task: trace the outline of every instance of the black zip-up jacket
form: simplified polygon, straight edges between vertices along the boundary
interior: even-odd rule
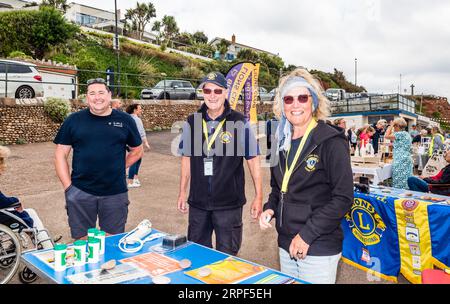
[[[303,149],[289,182],[287,194],[281,195],[280,191],[285,170],[286,155],[284,151],[280,152],[278,165],[271,168],[271,183],[272,191],[269,196],[269,200],[264,206],[264,210],[270,209],[274,210],[278,235],[278,245],[289,252],[289,248],[292,240],[297,234],[310,246],[307,254],[313,256],[323,256],[336,255],[342,251],[343,232],[341,226],[341,221],[353,204],[353,181],[348,144],[344,130],[329,125],[319,120],[317,127],[313,129]]]
[[[194,146],[195,142],[205,144],[205,139],[202,130],[201,125],[194,127],[194,114],[190,115],[187,120],[190,127],[191,137],[190,158],[190,169],[191,174],[190,183],[190,190],[188,200],[188,205],[205,210],[223,210],[241,207],[246,203],[245,190],[245,182],[243,160],[245,154],[238,142],[239,137],[237,128],[228,130],[226,126],[228,122],[243,122],[242,127],[245,123],[245,118],[242,114],[231,109],[228,101],[225,101],[225,112],[219,117],[214,120],[219,121],[226,120],[223,126],[223,131],[228,131],[231,135],[230,142],[226,143],[220,138],[222,133],[218,135],[212,147],[213,151],[220,143],[224,156],[213,155],[213,176],[204,176],[204,160],[206,156],[202,150],[202,156],[195,156]],[[205,120],[207,107],[204,103],[198,112],[200,113]]]

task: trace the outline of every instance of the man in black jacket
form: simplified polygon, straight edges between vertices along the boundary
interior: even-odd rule
[[[243,206],[246,202],[245,193],[245,183],[243,159],[246,159],[253,181],[255,189],[255,197],[251,205],[251,217],[256,220],[262,211],[262,185],[258,145],[249,125],[243,115],[231,109],[227,99],[227,83],[225,77],[220,73],[214,72],[207,75],[202,81],[202,85],[205,102],[197,113],[189,116],[185,125],[180,145],[180,152],[182,156],[180,188],[177,204],[178,210],[183,213],[187,213],[186,198],[189,205],[189,216],[188,239],[208,247],[212,247],[212,231],[216,234],[216,249],[229,254],[236,255],[240,249],[242,238],[242,214]],[[187,198],[187,188],[190,180],[190,186],[189,197]]]

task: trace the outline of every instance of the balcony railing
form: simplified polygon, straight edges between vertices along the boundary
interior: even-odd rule
[[[415,101],[399,94],[389,94],[387,95],[379,95],[361,98],[351,98],[339,101],[331,101],[332,114],[352,113],[357,112],[385,111],[396,110],[403,110],[415,114]]]

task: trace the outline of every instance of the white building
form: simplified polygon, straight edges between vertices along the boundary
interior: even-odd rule
[[[0,12],[15,10],[20,10],[25,9],[34,10],[39,8],[39,6],[25,7],[27,5],[31,4],[31,2],[22,0],[0,0]]]
[[[261,53],[265,53],[272,56],[277,56],[279,55],[273,53],[256,48],[242,44],[236,42],[236,37],[233,33],[231,41],[229,40],[217,37],[212,40],[209,44],[213,46],[217,46],[223,40],[224,40],[231,44],[228,47],[227,53],[225,55],[225,60],[227,60],[231,61],[235,59],[236,59],[237,55],[241,50],[245,49],[249,49],[256,52]]]
[[[72,2],[67,10],[65,14],[65,18],[69,21],[82,26],[95,28],[111,32],[115,32],[115,13],[113,12],[88,6]],[[120,34],[123,34],[124,28],[124,23],[120,21],[120,9],[117,12],[118,23],[117,27]]]

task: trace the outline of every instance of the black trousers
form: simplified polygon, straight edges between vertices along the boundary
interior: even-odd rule
[[[243,207],[234,208],[232,209],[212,211],[208,211],[189,206],[189,213],[188,239],[199,244],[212,248],[212,232],[215,231],[216,241],[216,250],[233,255],[237,255],[241,245],[243,229],[242,216]]]

